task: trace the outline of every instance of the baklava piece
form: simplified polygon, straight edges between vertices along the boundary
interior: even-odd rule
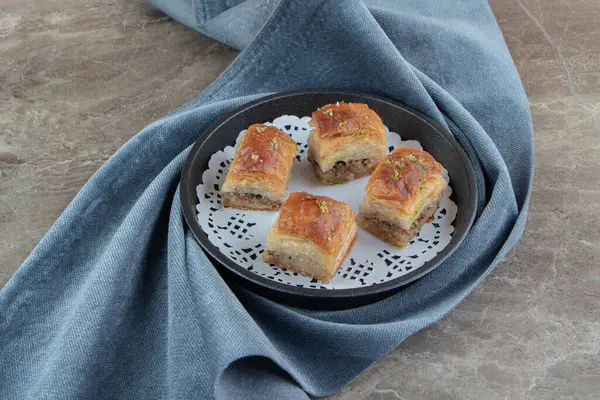
[[[399,247],[404,247],[419,231],[422,225],[433,220],[434,215],[440,204],[447,182],[441,175],[444,167],[439,163],[427,152],[411,148],[402,147],[396,149],[378,164],[365,189],[366,195],[361,204],[357,220],[360,227],[385,241]]]
[[[304,192],[293,192],[282,205],[277,219],[268,233],[263,258],[265,262],[327,282],[331,280],[350,251],[357,236],[357,225],[355,221],[355,215],[348,204],[323,196],[317,196]]]
[[[344,183],[370,174],[375,168],[378,163],[387,154],[387,139],[384,126],[379,116],[365,104],[340,102],[333,104],[328,104],[313,113],[310,123],[313,128],[308,139],[308,158],[312,165],[315,174],[323,183],[330,184]]]
[[[296,143],[284,132],[273,126],[255,124],[249,127],[240,142],[230,167],[221,191],[225,207],[249,210],[277,210],[285,200],[290,174],[297,149]]]

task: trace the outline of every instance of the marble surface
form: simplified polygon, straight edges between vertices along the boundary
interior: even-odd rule
[[[494,0],[490,1],[527,90],[535,128],[536,172],[528,229],[522,241],[474,293],[442,321],[412,337],[332,399],[597,399],[600,391],[600,22],[598,0]],[[139,0],[1,0],[0,23],[0,287],[4,285],[83,184],[113,152],[142,127],[198,94],[234,59],[236,52],[177,24]]]

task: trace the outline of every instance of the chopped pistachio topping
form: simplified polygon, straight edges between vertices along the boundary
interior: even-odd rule
[[[356,131],[356,133],[358,136],[362,136],[367,135],[368,131],[364,130],[360,130]]]
[[[394,164],[396,167],[401,168],[405,167],[406,165],[404,163],[397,161],[395,161]]]
[[[385,161],[386,164],[390,165],[392,164],[392,160],[389,158],[388,157]]]
[[[391,179],[394,180],[400,179],[399,178],[400,176],[398,171],[396,170],[395,169],[392,175],[391,174]]]
[[[274,150],[278,150],[279,144],[279,137],[276,136],[272,138],[272,143]]]
[[[322,213],[327,213],[329,211],[328,206],[326,201],[319,201],[318,204]]]
[[[405,156],[403,157],[413,162],[418,162],[418,160],[412,153],[407,156]]]
[[[342,121],[338,123],[338,129],[341,129],[345,127],[346,125],[346,121]]]
[[[261,126],[257,126],[256,129],[257,132],[261,132],[261,133],[265,131],[266,129],[266,128]]]
[[[334,110],[329,109],[323,112],[323,114],[327,116],[332,117],[334,116],[333,111]]]

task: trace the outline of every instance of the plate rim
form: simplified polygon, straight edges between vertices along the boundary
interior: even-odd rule
[[[180,193],[181,209],[185,221],[200,246],[215,260],[239,278],[268,291],[273,291],[280,296],[291,296],[307,298],[334,299],[353,299],[363,297],[381,297],[398,291],[439,267],[447,258],[455,252],[465,239],[471,228],[476,214],[477,190],[474,170],[465,152],[450,132],[428,116],[400,102],[378,94],[344,89],[316,89],[312,88],[280,92],[260,98],[244,104],[225,114],[212,123],[195,141],[186,158],[180,177]],[[327,289],[299,287],[278,282],[249,271],[231,260],[212,244],[196,219],[196,188],[190,185],[193,165],[204,143],[224,124],[246,110],[283,98],[307,95],[322,95],[320,94],[354,96],[386,102],[411,114],[440,133],[456,152],[461,160],[469,189],[472,194],[464,207],[471,211],[467,218],[466,229],[443,249],[446,253],[434,263],[428,262],[422,266],[404,275],[385,282],[362,287],[342,289]],[[193,209],[188,208],[191,198],[195,199]]]

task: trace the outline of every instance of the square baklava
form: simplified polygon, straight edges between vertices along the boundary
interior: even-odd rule
[[[447,182],[442,176],[443,166],[439,163],[427,152],[412,148],[402,147],[396,149],[380,162],[371,177],[365,189],[366,195],[361,204],[357,220],[360,227],[378,237],[398,247],[404,247],[419,231],[423,224],[431,221],[441,201],[443,192],[447,186]]]
[[[327,282],[331,280],[350,251],[357,237],[357,225],[355,221],[355,215],[348,204],[323,196],[317,196],[304,192],[293,192],[282,205],[277,219],[268,233],[263,258],[265,262]]]
[[[221,191],[225,207],[252,210],[277,210],[285,199],[287,191],[290,174],[297,149],[297,144],[289,135],[274,126],[268,126],[260,124],[254,124],[248,128],[239,144],[223,185]]]
[[[370,174],[379,162],[387,153],[387,140],[385,128],[379,116],[365,104],[338,102],[339,103],[325,105],[313,113],[310,125],[314,128],[311,132],[308,139],[308,158],[312,165],[315,174],[323,183],[330,184],[344,183]]]

